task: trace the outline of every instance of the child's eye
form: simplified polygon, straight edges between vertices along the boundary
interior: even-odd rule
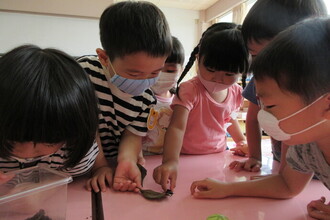
[[[224,75],[229,76],[235,76],[237,74],[233,73],[227,73]]]
[[[264,108],[269,109],[273,108],[275,105],[265,105]]]
[[[208,71],[214,73],[212,72],[216,72],[216,71],[212,69],[206,68],[207,70]]]
[[[151,75],[156,76],[161,72],[159,71],[160,72],[155,72],[151,73]]]
[[[174,73],[178,70],[167,70],[163,72],[171,73]]]

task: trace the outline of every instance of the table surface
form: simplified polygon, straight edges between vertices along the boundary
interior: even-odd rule
[[[329,192],[323,184],[316,180],[312,180],[304,191],[294,198],[286,200],[267,199],[263,198],[233,197],[222,199],[195,199],[190,194],[190,186],[193,181],[203,179],[209,177],[228,182],[248,180],[251,175],[276,173],[278,169],[278,163],[273,161],[269,153],[263,159],[263,164],[261,172],[257,173],[250,173],[244,171],[237,173],[228,168],[229,163],[236,159],[241,160],[245,158],[232,155],[230,151],[226,151],[221,153],[205,155],[183,155],[180,157],[179,174],[176,187],[173,196],[161,201],[153,201],[147,200],[137,193],[129,192],[118,192],[108,189],[106,193],[102,193],[104,216],[106,220],[129,220],[133,219],[154,220],[204,220],[209,216],[213,214],[221,214],[226,216],[231,220],[298,220],[313,219],[308,217],[306,207],[308,203],[312,200],[318,199],[322,196],[329,196]],[[91,220],[91,193],[85,190],[84,185],[87,177],[79,177],[69,184],[68,191],[67,220]],[[149,171],[144,181],[144,188],[161,191],[161,187],[155,183],[152,177],[153,169],[161,163],[161,156],[147,156],[145,167]]]

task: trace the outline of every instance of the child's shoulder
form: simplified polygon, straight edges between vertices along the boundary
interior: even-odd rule
[[[90,65],[91,66],[95,66],[99,68],[102,68],[102,66],[97,56],[95,55],[86,55],[76,58],[77,62],[81,64],[82,66],[86,65],[86,66]]]
[[[243,89],[241,88],[243,87],[236,83],[234,84],[232,84],[234,85],[230,87],[233,91],[237,92],[242,93]]]
[[[180,90],[186,90],[191,91],[196,90],[203,85],[201,83],[197,76],[191,79],[181,83],[180,86]]]

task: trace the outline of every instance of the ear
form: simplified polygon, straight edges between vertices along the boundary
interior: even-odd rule
[[[329,120],[330,120],[330,93],[329,93],[325,96],[324,100],[325,99],[326,104],[327,108],[325,110],[325,115],[324,117]]]
[[[105,51],[106,50],[100,49],[102,48],[98,48],[97,47],[96,52],[98,56],[98,58],[102,65],[106,67],[106,68],[108,67],[108,63],[109,59]]]

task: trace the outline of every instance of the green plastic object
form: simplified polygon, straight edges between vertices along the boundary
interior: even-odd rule
[[[219,214],[213,214],[215,215],[208,216],[206,220],[229,220],[226,216]]]

